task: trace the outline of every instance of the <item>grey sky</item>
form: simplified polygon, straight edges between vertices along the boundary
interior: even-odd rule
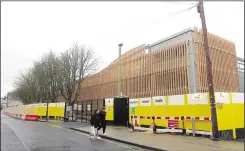
[[[38,59],[45,53],[51,49],[58,54],[68,48],[74,43],[84,44],[92,47],[101,61],[100,69],[104,68],[117,58],[118,54],[118,44],[124,42],[123,53],[143,43],[151,43],[187,28],[196,26],[201,29],[201,22],[196,8],[186,12],[170,17],[174,13],[188,8],[194,5],[193,2],[2,2],[1,11],[1,45],[1,97],[11,90],[14,79],[20,71],[24,71],[24,69],[32,66],[33,61]],[[237,56],[244,58],[244,6],[243,2],[204,2],[206,17],[208,31],[236,43]]]

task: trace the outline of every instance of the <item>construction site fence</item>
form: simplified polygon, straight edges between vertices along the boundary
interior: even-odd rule
[[[153,124],[157,125],[158,131],[169,129],[177,131],[181,130],[185,130],[186,133],[191,133],[195,132],[201,134],[212,136],[212,121],[209,94],[207,93],[197,93],[195,94],[190,94],[167,96],[158,96],[143,98],[129,98],[129,124],[133,125],[136,128],[150,128]],[[233,138],[237,138],[237,131],[244,128],[244,93],[237,93],[215,92],[216,107],[218,126],[218,130],[225,135],[228,135]],[[81,120],[85,118],[88,123],[93,110],[100,108],[105,105],[107,112],[106,120],[110,121],[114,121],[114,108],[113,103],[106,103],[107,98],[104,100],[84,101],[74,104],[73,110],[80,116]],[[5,108],[4,111],[8,113],[32,115],[38,115],[39,118],[46,117],[47,103],[39,103],[37,104],[21,105]],[[56,118],[64,118],[65,106],[65,101],[60,103],[49,103],[48,108],[48,116]]]
[[[129,100],[129,114],[130,124],[139,129],[150,129],[155,125],[158,129],[158,131],[163,131],[167,132],[166,129],[169,129],[169,132],[174,131],[184,132],[181,130],[183,130],[187,133],[193,133],[194,130],[198,134],[208,135],[212,136],[212,121],[210,103],[209,96],[208,98],[209,93],[199,93],[195,94],[189,94],[169,96],[158,96],[146,98],[137,98]],[[218,126],[218,130],[225,135],[231,135],[228,137],[237,138],[237,131],[244,128],[244,93],[233,93],[215,92],[216,107]]]
[[[5,112],[10,113],[18,114],[29,115],[37,115],[40,119],[46,117],[47,105],[46,103],[38,103],[38,104],[20,105],[18,105],[10,107],[4,109]],[[49,103],[48,106],[48,115],[49,117],[53,117],[55,119],[60,118],[64,118],[64,116],[65,102],[61,102],[59,103]]]
[[[96,109],[100,109],[104,106],[103,104],[103,100],[95,100],[91,101],[79,101],[74,103],[73,108],[73,116],[69,114],[69,115],[65,116],[67,117],[71,120],[80,120],[84,122],[89,122],[91,117],[92,111]],[[4,109],[5,112],[10,113],[26,115],[37,115],[39,119],[44,119],[46,118],[47,104],[45,103],[36,103],[38,104],[20,105],[14,105],[10,107]],[[60,102],[58,103],[49,103],[48,106],[48,118],[51,119],[59,119],[63,120],[65,115],[65,107],[68,106],[65,102]]]

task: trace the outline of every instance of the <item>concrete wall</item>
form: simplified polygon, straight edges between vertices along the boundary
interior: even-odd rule
[[[197,70],[196,55],[196,51],[194,46],[193,35],[194,31],[192,28],[188,28],[188,29],[182,31],[166,38],[158,41],[154,43],[150,44],[150,51],[156,51],[162,48],[166,48],[173,45],[187,41],[188,41],[188,45],[189,67],[189,79],[192,79],[188,82],[190,82],[190,92],[188,93],[197,93],[198,91],[198,85]]]

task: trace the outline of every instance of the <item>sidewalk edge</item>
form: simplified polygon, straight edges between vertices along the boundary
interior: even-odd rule
[[[115,141],[116,141],[127,144],[138,147],[143,148],[150,150],[159,151],[168,151],[166,150],[161,149],[148,146],[143,145],[130,142],[115,138],[102,135],[100,135],[100,137]],[[88,134],[90,133],[87,131],[74,128],[69,128],[69,129],[81,132]]]

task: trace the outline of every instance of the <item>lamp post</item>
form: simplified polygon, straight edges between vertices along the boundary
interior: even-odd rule
[[[121,47],[123,46],[122,42],[120,45],[119,43],[119,53],[118,68],[118,96],[122,97],[120,96],[122,96],[121,85]]]

